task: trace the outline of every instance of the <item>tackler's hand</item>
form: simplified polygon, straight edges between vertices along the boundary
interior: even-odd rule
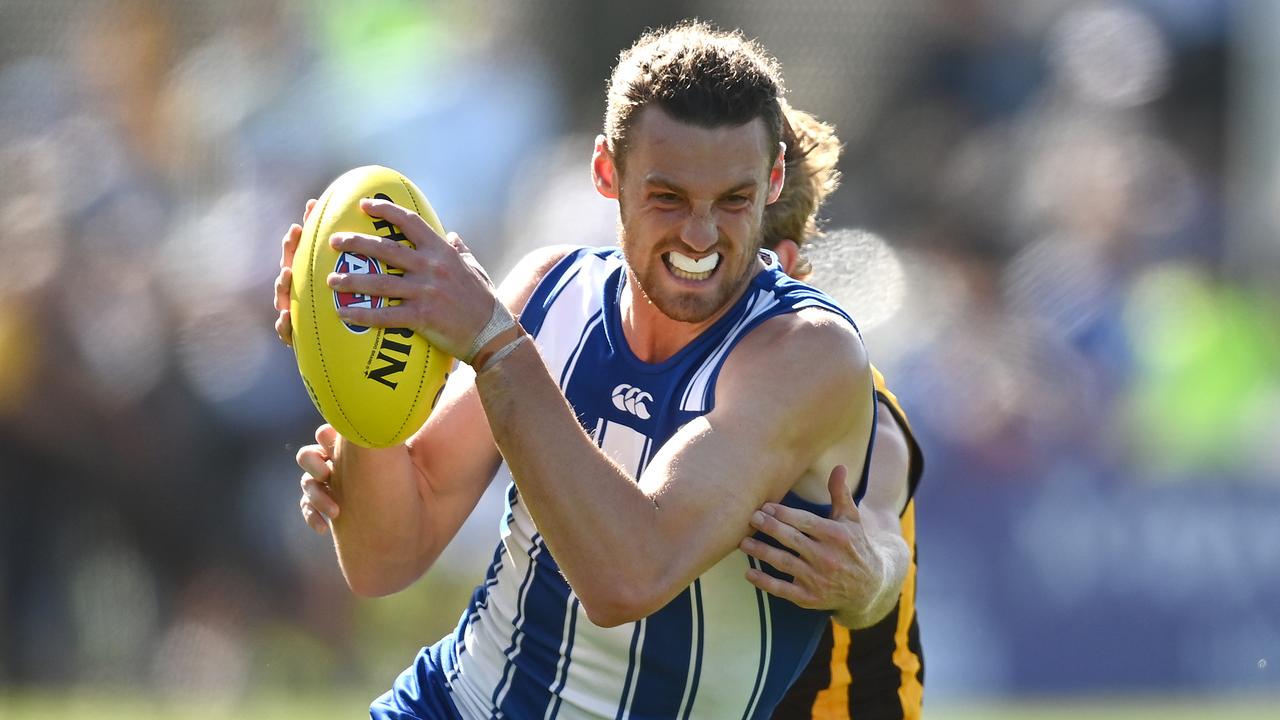
[[[773,503],[766,503],[752,515],[751,526],[775,539],[787,549],[781,549],[751,537],[744,538],[739,548],[748,555],[771,565],[781,572],[793,576],[790,582],[772,576],[760,569],[750,568],[745,578],[757,587],[805,608],[829,610],[866,607],[876,600],[885,580],[884,564],[864,528],[846,482],[847,472],[845,466],[836,466],[829,477],[832,512],[830,519],[809,512]]]

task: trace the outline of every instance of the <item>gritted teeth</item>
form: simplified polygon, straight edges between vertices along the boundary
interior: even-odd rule
[[[676,251],[670,251],[667,257],[671,266],[686,273],[698,275],[708,274],[717,267],[720,257],[719,252],[713,253],[696,260]]]

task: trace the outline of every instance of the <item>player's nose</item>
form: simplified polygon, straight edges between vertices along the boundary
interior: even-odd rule
[[[692,250],[699,252],[705,252],[711,250],[715,245],[718,239],[718,230],[713,215],[708,212],[696,212],[690,214],[683,224],[681,238],[684,244]]]

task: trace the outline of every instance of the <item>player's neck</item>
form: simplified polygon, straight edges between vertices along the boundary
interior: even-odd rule
[[[633,354],[640,360],[650,363],[660,363],[672,357],[714,324],[736,305],[751,283],[751,279],[765,266],[757,261],[729,300],[709,318],[696,322],[685,322],[674,319],[664,313],[650,301],[629,277],[620,295],[619,312],[624,337]]]

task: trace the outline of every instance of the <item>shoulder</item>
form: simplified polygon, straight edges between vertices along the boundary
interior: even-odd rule
[[[772,372],[786,372],[793,375],[798,370],[812,371],[827,368],[853,372],[865,383],[870,373],[870,363],[861,337],[855,327],[839,313],[820,307],[809,307],[792,312],[783,313],[770,318],[746,335],[728,362],[739,364],[749,362],[754,366],[767,368]]]
[[[851,399],[864,398],[869,418],[873,392],[868,356],[860,336],[852,324],[838,313],[814,307],[772,317],[747,334],[726,360],[719,384],[727,390],[726,397],[749,395],[768,397],[778,413],[802,413],[808,418],[801,426],[831,423],[846,425]]]
[[[535,249],[522,257],[505,277],[498,288],[499,295],[512,312],[519,314],[539,284],[561,263],[569,256],[586,249],[580,246],[564,245],[552,245]]]
[[[520,258],[504,280],[503,284],[536,284],[558,264],[571,254],[587,249],[580,246],[566,245],[549,245],[531,251]]]

